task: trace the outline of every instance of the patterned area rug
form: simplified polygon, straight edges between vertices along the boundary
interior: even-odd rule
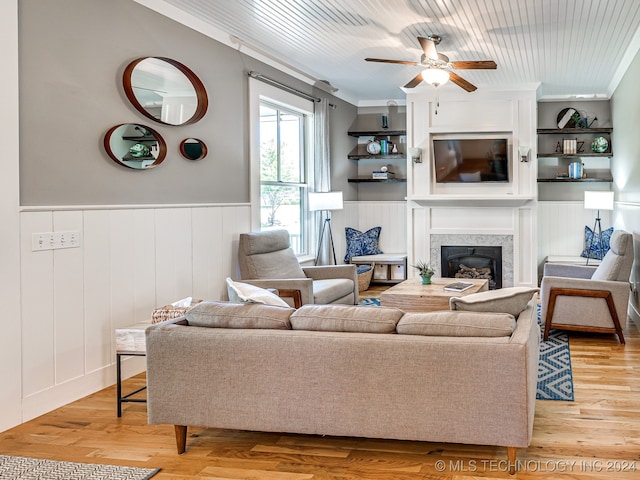
[[[68,462],[64,462],[42,459],[23,457],[0,455],[0,479],[23,480],[52,480],[56,479],[91,480],[147,480],[154,476],[160,469],[142,468],[122,466]]]
[[[551,400],[574,401],[574,394],[571,361],[568,336],[566,332],[553,329],[550,330],[548,341],[542,341],[545,326],[540,314],[541,308],[538,304],[538,321],[541,331],[540,354],[538,369],[538,381],[536,398],[542,400]]]
[[[536,398],[540,400],[550,400],[573,401],[574,397],[572,371],[568,336],[565,332],[551,329],[548,341],[543,341],[541,336],[540,351],[538,370],[538,380]],[[381,306],[378,298],[362,299],[359,304],[365,306]],[[541,328],[542,335],[544,328],[540,316],[540,305],[538,305],[538,322]]]

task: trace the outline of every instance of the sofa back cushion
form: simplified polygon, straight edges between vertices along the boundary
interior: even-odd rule
[[[295,310],[293,308],[249,303],[235,303],[210,301],[200,303],[190,310],[185,315],[189,325],[194,326],[214,328],[257,329],[291,329],[290,316]]]
[[[438,311],[436,312],[414,313],[406,313],[398,323],[396,329],[398,334],[434,336],[467,337],[508,337],[514,332],[516,321],[513,315],[505,313],[474,312],[462,311]]]
[[[376,333],[395,333],[396,325],[404,313],[400,310],[395,308],[336,305],[325,305],[307,304],[295,311],[290,318],[292,329],[297,330],[307,330],[341,332]]]
[[[524,287],[508,287],[504,288],[471,294],[463,297],[452,297],[450,300],[450,310],[485,312],[507,313],[517,317],[524,310],[531,299],[539,290],[538,288]]]

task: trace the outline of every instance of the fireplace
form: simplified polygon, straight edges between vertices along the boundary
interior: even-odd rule
[[[470,246],[466,245],[448,246],[443,245],[440,250],[441,256],[441,271],[443,277],[457,278],[461,279],[470,278],[489,279],[489,289],[495,289],[502,288],[502,247],[498,246]]]

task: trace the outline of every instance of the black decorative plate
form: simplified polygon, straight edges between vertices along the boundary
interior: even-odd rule
[[[577,126],[574,116],[577,112],[575,108],[563,108],[559,113],[557,117],[557,122],[558,128],[576,128]]]

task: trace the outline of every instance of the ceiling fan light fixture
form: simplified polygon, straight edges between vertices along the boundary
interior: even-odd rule
[[[449,81],[449,72],[445,70],[436,68],[425,69],[422,73],[422,77],[425,82],[436,87],[437,87],[446,83]]]

